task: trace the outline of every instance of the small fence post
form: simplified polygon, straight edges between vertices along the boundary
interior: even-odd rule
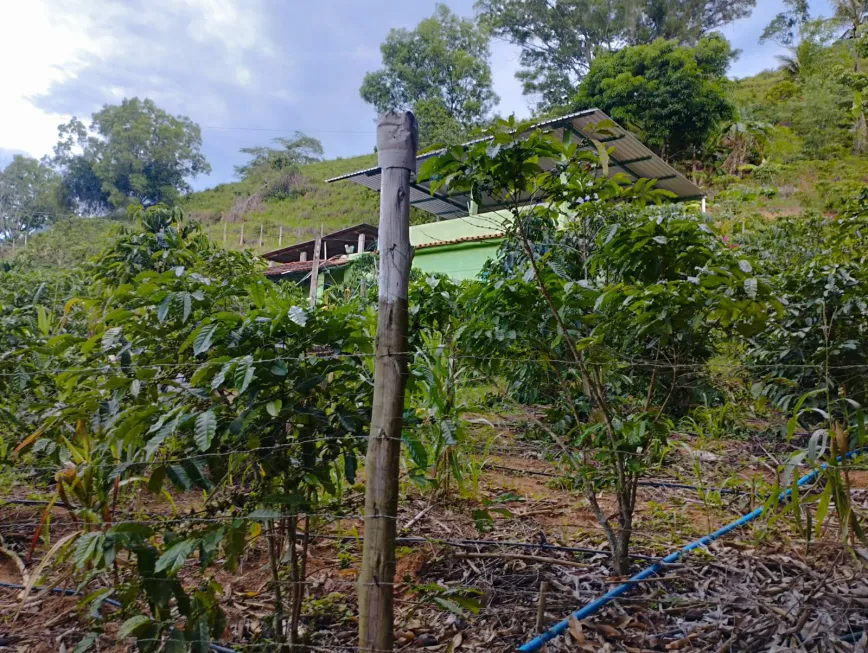
[[[261,249],[263,245],[263,234],[264,226],[261,222],[260,226],[259,239],[258,247]]]
[[[223,244],[225,245],[227,242],[227,235],[228,233],[227,229],[228,227],[228,223],[227,223],[224,218],[223,227]]]
[[[282,225],[279,226],[279,230],[278,247],[280,248],[282,247],[283,227]]]
[[[314,254],[312,264],[310,282],[310,305],[312,309],[315,306],[317,297],[318,285],[319,266],[320,256],[321,238],[317,237],[315,241],[314,250]]]
[[[241,225],[239,242],[239,245],[243,246],[244,244],[244,223],[242,220]]]

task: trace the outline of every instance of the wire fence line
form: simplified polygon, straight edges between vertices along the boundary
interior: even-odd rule
[[[129,470],[138,470],[140,474],[143,468],[180,465],[186,462],[226,457],[234,455],[258,454],[291,450],[306,444],[325,444],[350,440],[368,441],[370,434],[349,434],[338,436],[322,435],[286,443],[246,448],[242,447],[227,450],[161,459],[104,463],[75,463],[71,461],[76,469],[115,469],[120,473]],[[524,442],[514,445],[500,444],[470,443],[463,445],[466,450],[485,455],[497,455],[501,453],[534,454],[542,456],[551,456],[552,462],[560,462],[565,452],[559,445],[541,442]],[[593,455],[601,453],[646,459],[648,453],[637,451],[614,451],[608,447],[569,444],[569,453]],[[573,477],[577,472],[560,469],[562,473],[541,472],[533,470],[519,470],[491,464],[488,467],[506,469],[528,475],[538,475],[565,479]],[[65,463],[45,465],[22,462],[21,467],[35,471],[57,472]],[[840,463],[832,466],[836,469],[845,470],[862,470],[868,467],[855,464]],[[809,462],[786,462],[779,465],[805,468],[813,467]],[[406,438],[388,438],[377,436],[379,438],[406,443]],[[722,492],[727,492],[727,488],[720,488]]]
[[[321,360],[368,358],[409,357],[426,353],[440,355],[451,361],[469,360],[495,362],[546,365],[554,364],[581,365],[591,368],[612,366],[613,361],[604,361],[565,359],[542,357],[533,358],[521,357],[448,353],[437,347],[420,347],[410,351],[385,353],[333,351],[315,351],[299,356],[278,356],[253,360],[253,365],[275,362],[309,362]],[[686,363],[653,361],[615,355],[617,362],[634,368],[689,372],[726,369],[737,370],[809,369],[820,370],[868,370],[868,363],[860,364],[826,365],[822,363],[764,363],[742,362]],[[120,360],[89,367],[51,367],[35,369],[34,373],[52,374],[102,372],[121,369]],[[143,369],[174,369],[210,366],[219,367],[227,362],[199,361],[192,360],[187,362],[132,364],[127,366],[130,370]],[[20,376],[20,372],[0,372],[0,377]]]

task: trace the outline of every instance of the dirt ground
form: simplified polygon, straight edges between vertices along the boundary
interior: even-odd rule
[[[401,502],[396,585],[396,634],[399,650],[512,652],[537,631],[541,585],[548,585],[541,624],[546,629],[623,581],[612,575],[604,534],[580,492],[546,452],[520,439],[523,421],[514,416],[489,416],[477,435],[486,438],[489,455],[476,492],[453,492],[434,501],[408,482]],[[762,519],[699,550],[634,588],[591,618],[569,623],[568,634],[548,644],[547,651],[868,651],[868,550],[844,547],[833,522],[809,542],[785,519]],[[761,495],[788,447],[749,438],[700,444],[688,435],[677,435],[665,467],[648,481],[702,486],[712,491],[650,485],[639,488],[633,543],[634,571],[761,505]],[[355,651],[355,583],[362,553],[354,534],[363,535],[359,519],[313,521],[302,629],[307,651]],[[117,642],[114,608],[103,605],[99,619],[91,621],[78,599],[46,591],[32,591],[23,603],[21,590],[0,587],[0,651],[31,652],[72,651],[93,623],[101,633],[92,651],[134,651],[133,642]],[[220,584],[228,624],[219,643],[238,651],[277,650],[265,642],[273,609],[273,593],[264,537],[252,541],[239,569],[232,574],[215,565],[209,572]],[[0,505],[0,583],[25,584],[47,548],[40,542],[32,561],[26,562],[34,527],[44,509],[40,506]],[[863,513],[868,509],[868,471],[849,472],[854,501]],[[51,537],[54,542],[72,527],[65,509],[52,510]],[[54,587],[76,587],[68,569],[48,569],[44,583]],[[180,575],[191,585],[202,578],[196,560],[191,559]],[[184,512],[197,509],[201,498],[192,493],[178,502]],[[598,499],[604,511],[614,511],[612,496],[602,492]],[[96,577],[84,592],[110,585],[110,578]],[[149,499],[146,509],[169,512],[165,504]],[[479,509],[487,507],[489,520],[473,519]],[[8,496],[25,496],[30,488],[17,487]],[[572,552],[550,547],[581,547],[592,551]]]

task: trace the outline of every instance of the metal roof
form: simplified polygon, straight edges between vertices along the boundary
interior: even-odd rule
[[[321,236],[321,241],[327,244],[327,251],[333,253],[337,251],[339,255],[345,254],[346,246],[356,247],[358,242],[358,235],[364,233],[366,237],[366,249],[371,250],[375,248],[378,235],[378,227],[366,223],[362,223]],[[285,263],[297,261],[302,253],[306,253],[308,259],[312,260],[314,254],[315,240],[309,240],[263,254],[263,258],[274,262]]]
[[[444,240],[424,243],[414,246],[414,250],[460,244],[477,242],[503,238],[506,234],[503,232],[493,232],[486,234],[471,236],[460,237],[448,240]]]
[[[586,139],[595,138],[614,149],[610,157],[610,176],[622,171],[634,180],[641,178],[653,178],[658,180],[657,187],[672,191],[680,202],[704,197],[703,191],[645,146],[631,133],[619,125],[607,129],[605,136],[594,134],[594,126],[605,120],[612,119],[599,109],[589,109],[535,124],[528,129],[545,128],[562,133],[569,131]],[[443,220],[468,216],[469,195],[461,193],[449,195],[439,192],[432,196],[428,183],[410,182],[410,203],[417,208],[436,215]],[[375,167],[325,180],[329,183],[347,179],[378,192],[381,185],[381,168]],[[480,213],[494,211],[504,207],[490,196],[484,196],[476,211]],[[420,155],[416,159],[416,173],[424,161],[445,151],[441,149]],[[471,145],[490,139],[483,138],[465,143]],[[589,141],[587,149],[595,147]]]
[[[264,270],[264,275],[268,277],[278,277],[290,274],[301,274],[306,273],[309,275],[312,270],[313,265],[313,261],[308,260],[306,261],[295,261],[272,266]],[[319,270],[324,270],[330,268],[339,267],[347,264],[350,260],[345,256],[322,260],[318,262],[318,266]]]

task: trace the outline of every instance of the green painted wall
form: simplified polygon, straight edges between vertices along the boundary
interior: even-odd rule
[[[416,250],[413,261],[413,266],[427,273],[443,273],[456,280],[475,279],[487,261],[495,256],[502,239],[491,239],[485,241],[438,247],[434,247]]]
[[[493,238],[480,241],[421,248],[415,251],[413,266],[427,273],[443,273],[456,280],[475,279],[486,262],[495,256],[502,238]],[[502,233],[505,217],[497,212],[410,227],[410,240],[413,247],[431,243],[498,234]]]
[[[469,217],[446,220],[439,222],[410,226],[410,242],[414,246],[436,242],[453,240],[461,238],[482,236],[502,232],[504,228],[504,224],[508,217],[508,213],[494,212]]]

